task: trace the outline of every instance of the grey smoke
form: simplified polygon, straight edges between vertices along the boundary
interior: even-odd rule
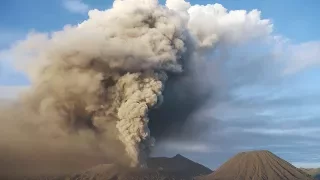
[[[207,100],[216,95],[214,90],[215,80],[220,78],[218,69],[219,61],[213,62],[207,61],[213,58],[212,53],[218,44],[234,44],[263,36],[271,31],[269,21],[260,19],[259,11],[245,12],[229,12],[220,5],[192,6],[182,0],[167,0],[167,6],[159,5],[156,0],[116,0],[111,9],[103,11],[95,10],[89,11],[89,19],[76,26],[67,26],[62,30],[51,34],[31,33],[26,40],[21,41],[12,49],[18,68],[27,73],[32,83],[31,88],[23,96],[17,104],[6,108],[1,116],[3,123],[0,137],[4,138],[0,147],[8,152],[24,152],[30,159],[35,151],[41,153],[39,163],[54,157],[55,152],[65,153],[62,157],[70,157],[67,152],[74,151],[73,156],[93,157],[92,163],[100,163],[102,157],[103,161],[114,162],[145,167],[145,161],[157,140],[176,137],[186,130],[191,133],[185,126],[193,118],[193,114],[203,106]],[[249,18],[249,22],[232,19],[237,16]],[[217,20],[211,26],[206,21]],[[243,24],[249,28],[236,29]],[[36,149],[33,153],[29,152],[32,146]],[[200,25],[196,19],[202,19]],[[12,147],[8,144],[18,144]]]

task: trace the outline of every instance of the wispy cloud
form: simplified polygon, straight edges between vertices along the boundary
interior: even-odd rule
[[[0,86],[0,101],[5,100],[13,100],[17,98],[18,97],[20,96],[18,95],[28,89],[28,86]]]
[[[83,2],[81,1],[83,0],[63,0],[63,7],[69,11],[73,13],[84,14],[88,12],[89,8],[89,6]]]
[[[220,150],[218,149],[220,148],[215,148],[209,147],[211,146],[206,143],[196,142],[191,142],[183,141],[185,142],[179,141],[167,141],[161,144],[161,148],[166,150],[167,151],[172,151],[188,153],[207,153]]]
[[[288,54],[290,54],[289,59],[290,67],[289,65],[285,71],[287,73],[293,73],[302,69],[315,66],[319,66],[320,64],[320,41],[310,41],[312,42],[308,42],[296,45],[293,45],[288,48]]]
[[[320,163],[318,162],[293,162],[292,164],[297,167],[300,168],[300,167],[305,168],[316,168],[320,167]]]
[[[6,29],[0,28],[0,49],[6,48],[17,40],[22,39],[25,35],[25,33],[20,31],[10,29]]]
[[[276,128],[272,129],[258,128],[248,128],[241,130],[244,132],[259,134],[272,135],[278,136],[283,135],[293,135],[309,137],[318,137],[318,135],[320,132],[320,128],[316,127],[312,128],[306,128],[288,129],[280,129]]]

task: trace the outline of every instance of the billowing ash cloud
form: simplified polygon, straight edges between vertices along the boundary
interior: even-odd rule
[[[201,106],[209,96],[215,95],[212,91],[215,82],[207,79],[214,79],[215,69],[207,70],[208,59],[212,58],[212,50],[219,44],[229,43],[235,44],[269,34],[272,29],[268,21],[260,19],[259,11],[248,12],[242,11],[227,12],[221,5],[193,6],[182,0],[168,0],[166,6],[159,5],[156,0],[116,0],[111,9],[103,11],[93,10],[89,12],[89,19],[76,26],[66,26],[63,30],[49,34],[31,33],[26,40],[19,42],[12,50],[17,61],[18,66],[28,74],[32,84],[30,89],[13,108],[4,110],[1,121],[7,122],[1,128],[1,137],[12,137],[12,140],[3,141],[0,147],[23,148],[21,144],[16,147],[8,147],[6,142],[33,144],[42,152],[46,147],[52,151],[57,150],[62,150],[67,146],[69,151],[75,150],[79,155],[84,151],[91,156],[100,157],[100,155],[109,160],[141,167],[145,166],[145,159],[149,154],[156,139],[177,136],[183,129],[184,125]]]

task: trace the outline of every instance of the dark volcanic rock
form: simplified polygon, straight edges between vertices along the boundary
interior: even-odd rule
[[[148,165],[147,169],[131,168],[125,167],[112,164],[105,164],[99,165],[84,171],[75,174],[56,177],[43,177],[33,178],[29,180],[190,180],[194,179],[193,177],[197,176],[210,174],[212,171],[204,166],[194,162],[180,155],[177,155],[171,158],[159,157],[155,158],[151,158],[147,161]]]
[[[63,178],[68,178],[71,180],[192,180],[194,176],[206,175],[211,173],[212,171],[204,166],[194,162],[180,155],[175,156],[170,158],[161,157],[151,158],[147,161],[148,167],[147,169],[127,168],[114,165],[100,165],[90,169],[78,174]]]
[[[301,170],[295,167],[286,161],[278,157],[272,153],[268,151],[253,151],[249,152],[243,152],[238,154],[229,160],[225,163],[213,173],[209,175],[204,178],[206,180],[312,180],[311,176],[307,174]]]
[[[53,180],[192,180],[192,177],[186,175],[182,172],[173,171],[169,170],[145,169],[128,168],[112,165],[100,165],[85,171],[84,172],[69,176],[66,176],[61,178],[55,179]]]
[[[182,172],[186,175],[192,177],[204,175],[207,175],[213,172],[208,168],[198,163],[192,161],[186,158],[179,154],[171,158],[162,157],[150,158],[147,162],[149,168],[154,169],[161,169],[169,171]]]

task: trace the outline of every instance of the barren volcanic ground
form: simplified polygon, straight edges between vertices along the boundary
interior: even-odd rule
[[[204,179],[208,180],[312,180],[311,176],[307,174],[303,171],[295,167],[286,161],[280,158],[269,151],[252,151],[250,152],[243,152],[238,154],[229,160],[225,163],[213,173],[209,175]]]
[[[161,180],[192,180],[194,177],[209,174],[213,172],[208,168],[200,164],[194,162],[178,154],[171,158],[162,157],[150,158],[148,160],[148,169],[139,169],[129,168],[111,164],[102,164],[81,172],[69,175],[65,175],[57,177],[44,177],[22,178],[15,178],[14,180],[73,180]],[[8,179],[13,180],[12,177]]]
[[[219,168],[213,172],[208,168],[200,164],[194,162],[180,155],[179,154],[171,158],[160,157],[154,158],[150,158],[148,161],[148,169],[142,169],[128,168],[111,164],[102,164],[81,172],[70,175],[55,177],[18,178],[14,180],[96,180],[196,180],[274,180],[314,180],[313,178],[302,170],[295,167],[286,161],[268,151],[253,151],[249,152],[243,152],[236,155],[225,163]],[[9,180],[13,180],[12,178],[4,178]]]

